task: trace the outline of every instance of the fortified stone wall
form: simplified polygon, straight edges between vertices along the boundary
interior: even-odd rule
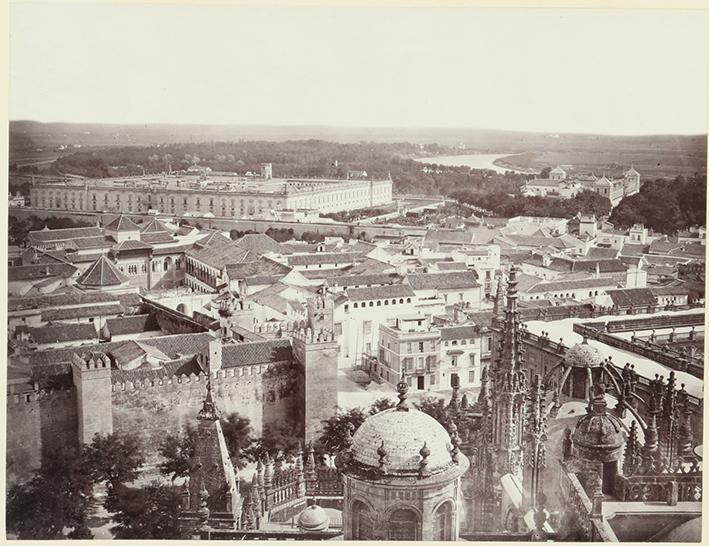
[[[138,383],[114,383],[112,395],[113,432],[131,432],[139,435],[144,446],[157,446],[167,434],[179,432],[186,424],[194,425],[206,393],[206,375],[165,378],[161,381]],[[277,363],[220,370],[213,375],[212,388],[217,406],[224,416],[235,412],[249,419],[255,436],[262,436],[265,427],[292,424],[295,429],[297,416],[301,414],[302,396],[299,390],[299,365],[288,362]],[[146,449],[146,457],[149,464],[158,461],[157,450]]]
[[[78,421],[75,389],[67,389],[43,393],[36,392],[17,394],[8,394],[7,403],[7,431],[6,455],[7,485],[30,478],[31,473],[40,466],[42,453],[47,450],[52,450],[62,445],[78,443]]]

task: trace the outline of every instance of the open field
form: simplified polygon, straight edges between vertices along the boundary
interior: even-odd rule
[[[619,176],[632,165],[645,177],[674,177],[678,175],[692,175],[696,172],[705,172],[707,168],[706,143],[703,148],[698,144],[693,150],[678,145],[674,147],[669,142],[666,148],[651,147],[646,150],[623,149],[611,148],[603,152],[597,151],[563,150],[531,152],[503,157],[495,163],[502,167],[542,169],[546,167],[560,165],[572,165],[575,171],[592,172],[598,175],[605,173],[610,176]]]

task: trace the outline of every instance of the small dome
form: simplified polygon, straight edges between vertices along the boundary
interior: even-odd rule
[[[328,530],[330,521],[327,512],[319,506],[313,504],[302,511],[299,515],[297,524],[300,529],[304,531],[324,531]]]
[[[588,460],[596,460],[604,462],[619,460],[622,456],[623,449],[625,442],[622,423],[619,418],[606,411],[607,405],[603,393],[597,394],[593,401],[591,410],[578,420],[572,438],[573,443],[581,457]]]
[[[565,362],[573,367],[592,368],[601,366],[604,360],[602,355],[598,349],[589,345],[586,339],[581,343],[577,344],[569,349],[566,353],[565,358]]]
[[[352,447],[353,460],[363,465],[375,468],[380,467],[380,458],[383,450],[387,460],[387,473],[408,472],[415,472],[419,470],[422,457],[421,452],[425,443],[427,452],[427,467],[432,473],[452,465],[452,458],[449,448],[451,441],[449,434],[441,424],[426,413],[413,409],[401,410],[394,408],[378,413],[366,419],[353,436]]]

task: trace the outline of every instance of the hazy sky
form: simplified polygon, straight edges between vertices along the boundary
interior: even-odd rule
[[[467,127],[560,132],[628,133],[707,133],[709,18],[704,11],[483,9],[477,8],[277,7],[214,5],[111,5],[30,3],[11,6],[10,36],[10,118],[49,121],[139,123],[234,123],[430,127]]]

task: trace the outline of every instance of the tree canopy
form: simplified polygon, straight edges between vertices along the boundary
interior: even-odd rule
[[[638,193],[624,198],[613,211],[610,217],[610,221],[619,228],[628,228],[634,224],[639,223],[659,233],[670,234],[695,226],[702,226],[706,224],[706,175],[696,175],[690,178],[678,177],[671,181],[660,179],[644,183]]]

